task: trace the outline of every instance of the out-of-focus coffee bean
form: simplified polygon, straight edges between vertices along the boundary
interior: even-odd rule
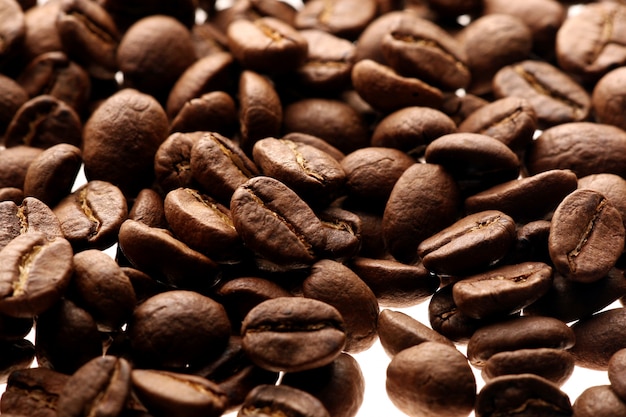
[[[528,373],[539,376],[561,386],[568,380],[574,371],[575,361],[572,355],[567,350],[544,348],[536,349],[522,349],[511,351],[497,353],[487,360],[482,370],[482,376],[487,381],[494,378],[505,375],[525,374]]]
[[[607,417],[620,415],[626,413],[626,404],[615,392],[610,385],[602,385],[600,386],[593,386],[586,389],[579,395],[573,405],[574,415],[578,417]]]
[[[285,385],[259,385],[248,394],[237,415],[239,417],[262,417],[267,414],[282,415],[288,415],[296,417],[328,417],[329,413],[318,399],[304,391]]]

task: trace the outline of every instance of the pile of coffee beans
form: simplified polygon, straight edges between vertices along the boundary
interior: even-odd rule
[[[0,0],[0,383],[5,383],[0,412],[9,416],[66,417],[214,417],[236,412],[238,416],[347,417],[361,416],[366,382],[354,356],[380,342],[388,356],[385,394],[401,412],[414,417],[626,416],[626,2],[615,0],[575,3],[553,0],[230,0]],[[576,399],[561,389],[576,367],[604,371],[610,383],[586,388]],[[428,323],[403,312],[416,305],[428,306]]]

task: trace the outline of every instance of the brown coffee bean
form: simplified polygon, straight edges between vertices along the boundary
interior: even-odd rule
[[[11,187],[23,189],[24,182],[27,170],[29,166],[39,155],[44,150],[28,146],[17,146],[10,148],[0,148],[0,188]]]
[[[443,275],[465,275],[498,261],[507,253],[514,243],[516,226],[512,218],[496,210],[490,210],[469,215],[422,241],[417,247],[417,251],[425,267],[432,272]]]
[[[490,103],[481,97],[472,94],[456,95],[458,94],[448,92],[443,94],[443,101],[440,107],[440,109],[454,121],[459,126],[468,116],[482,107]]]
[[[0,249],[4,248],[11,241],[20,235],[33,232],[39,233],[43,233],[48,240],[53,240],[56,238],[62,238],[63,234],[58,220],[50,208],[45,204],[39,200],[33,197],[26,197],[18,205],[11,201],[6,201],[0,202]]]
[[[283,136],[282,138],[289,141],[306,144],[317,148],[327,153],[340,162],[345,156],[345,154],[334,146],[325,140],[315,136],[303,133],[297,132],[292,132]]]
[[[298,11],[295,20],[295,27],[299,29],[316,29],[327,32],[333,35],[351,40],[357,38],[362,31],[376,16],[376,2],[372,0],[361,1],[357,0],[333,0],[329,2],[317,0],[307,1],[302,9]]]
[[[51,207],[53,207],[63,198],[70,193],[82,163],[82,157],[81,150],[73,145],[63,143],[50,147],[43,152],[30,164],[26,173],[24,184],[24,195],[35,197]]]
[[[578,183],[578,188],[584,188],[593,190],[598,192],[605,196],[614,207],[621,213],[622,219],[626,221],[626,180],[618,175],[607,173],[603,173],[599,174],[594,174],[579,178]]]
[[[321,222],[326,234],[326,242],[324,247],[321,251],[321,257],[335,260],[341,262],[351,259],[358,254],[361,248],[362,232],[362,223],[360,217],[353,212],[336,207],[331,206],[316,213]]]
[[[611,388],[623,401],[626,397],[626,380],[625,376],[626,364],[626,348],[619,350],[613,354],[609,361],[607,370]]]
[[[434,293],[429,302],[428,309],[429,322],[432,328],[439,333],[451,340],[458,343],[467,343],[475,331],[486,324],[484,320],[479,320],[471,318],[460,311],[454,302],[452,291],[454,284],[447,284]]]
[[[179,132],[189,132],[214,131],[228,136],[233,133],[237,120],[237,111],[235,103],[232,97],[228,94],[222,91],[214,91],[189,100],[183,106],[170,124],[170,133]]]
[[[425,342],[404,350],[394,356],[387,368],[386,390],[392,402],[402,411],[411,416],[435,415],[448,417],[465,416],[471,412],[476,398],[476,381],[473,373],[465,356],[455,348],[441,343],[431,342]],[[419,391],[413,388],[419,386]]]
[[[279,97],[271,82],[263,76],[253,71],[247,70],[241,73],[239,81],[238,97],[239,99],[239,119],[241,135],[241,145],[243,149],[247,151],[251,150],[257,141],[264,138],[279,136],[280,130],[282,123],[282,105]]]
[[[253,362],[266,369],[276,371],[296,372],[315,368],[329,364],[338,356],[345,346],[346,338],[342,316],[334,307],[319,300],[297,297],[279,297],[262,302],[252,309],[244,319],[241,330],[244,350]]]
[[[14,371],[30,368],[35,358],[35,346],[30,340],[24,339],[14,341],[4,341],[0,342],[0,352],[1,356],[0,365],[0,381],[4,384],[6,384],[9,377]]]
[[[131,373],[133,390],[152,415],[160,415],[176,414],[182,417],[190,417],[200,415],[211,417],[217,417],[223,414],[226,407],[226,394],[215,384],[202,377],[180,373],[162,371],[146,369],[134,369]]]
[[[57,415],[56,411],[58,399],[62,391],[65,384],[71,376],[43,367],[35,367],[13,371],[9,377],[5,393],[2,396],[0,403],[0,409],[3,414],[24,415],[29,415],[41,417],[53,417]]]
[[[626,347],[622,324],[626,318],[625,310],[622,308],[613,308],[582,319],[573,324],[571,328],[576,338],[576,344],[570,350],[576,360],[576,364],[582,367],[606,371],[611,356],[621,349]]]
[[[526,99],[535,110],[539,126],[547,127],[570,122],[579,122],[588,118],[591,106],[591,101],[588,93],[568,75],[558,68],[546,62],[534,60],[527,60],[503,67],[497,72],[493,79],[493,86],[495,97],[500,98],[516,96]]]
[[[489,381],[479,392],[476,401],[475,412],[477,417],[485,417],[499,415],[537,416],[554,417],[561,417],[572,416],[572,408],[570,400],[567,394],[560,390],[558,386],[543,378],[532,374],[500,376]]]
[[[16,1],[3,0],[0,5],[1,21],[4,22],[0,26],[0,37],[4,40],[0,51],[0,62],[9,61],[16,52],[24,38],[26,33],[26,28],[24,12],[20,6]]]
[[[549,265],[538,262],[529,262],[521,264],[504,266],[463,279],[453,285],[453,296],[455,303],[462,312],[472,318],[481,319],[498,315],[503,316],[518,312],[541,297],[550,289],[552,282],[552,269]]]
[[[2,187],[0,190],[0,202],[11,201],[15,203],[16,205],[21,203],[24,197],[24,193],[21,189],[13,187]]]
[[[468,343],[467,352],[470,362],[477,367],[483,367],[486,361],[496,353],[521,349],[536,348],[544,348],[567,349],[578,343],[574,330],[561,321],[550,317],[532,316],[522,316],[482,327],[473,334]]]
[[[127,218],[138,221],[153,227],[167,228],[167,223],[164,208],[164,202],[162,197],[157,191],[147,188],[145,188],[138,193],[132,204],[132,205]]]
[[[26,90],[17,82],[11,78],[5,75],[0,75],[0,90],[2,93],[0,100],[0,131],[3,135],[14,115],[26,101],[28,101],[29,96]]]
[[[391,193],[385,208],[383,219],[383,235],[391,254],[401,261],[411,261],[417,259],[417,247],[425,239],[452,223],[456,217],[460,199],[458,187],[452,176],[439,165],[424,163],[416,163],[405,171],[396,183]]]
[[[56,51],[62,51],[62,43],[56,27],[56,20],[57,16],[60,11],[60,1],[47,2],[39,7],[32,7],[24,13],[24,20],[26,29],[19,53],[21,61],[27,63],[36,57],[44,53]]]
[[[626,411],[626,404],[615,392],[610,385],[602,385],[587,388],[577,398],[573,405],[574,415],[582,417],[605,417],[623,415]]]
[[[216,28],[226,33],[229,24],[236,20],[243,19],[253,21],[260,17],[273,17],[286,23],[293,26],[297,12],[296,8],[292,4],[277,0],[235,0],[228,7],[218,10],[212,15],[211,21],[215,23]]]
[[[59,398],[57,405],[57,414],[61,417],[79,417],[91,413],[96,413],[104,417],[113,417],[119,415],[125,407],[127,399],[130,393],[131,366],[125,359],[112,356],[103,356],[91,360],[76,371],[65,384]]]
[[[226,347],[230,333],[230,324],[224,308],[214,300],[193,291],[175,290],[162,293],[149,298],[135,308],[132,318],[128,324],[128,332],[130,339],[133,363],[145,365],[154,369],[183,369],[186,365],[195,366],[199,363],[206,363],[217,358]]]
[[[262,417],[266,415],[289,415],[295,417],[328,417],[329,413],[321,402],[313,396],[304,391],[285,385],[259,385],[250,392],[246,398],[239,411],[236,417]]]
[[[114,244],[119,230],[128,213],[127,203],[120,189],[112,184],[105,181],[92,180],[86,183],[67,196],[56,205],[53,210],[59,220],[63,234],[71,243],[73,247],[82,249],[87,248],[105,249]]]
[[[589,283],[604,277],[615,264],[623,250],[625,240],[623,222],[621,215],[603,195],[592,190],[580,189],[568,195],[558,206],[553,216],[549,239],[549,251],[556,270],[571,280]]]
[[[611,173],[624,176],[625,172],[621,149],[626,145],[626,132],[616,127],[598,123],[580,122],[582,123],[567,123],[547,129],[533,142],[527,151],[525,163],[530,175],[552,169],[570,169],[580,178],[589,175],[599,173]]]
[[[106,99],[96,110],[86,122],[84,130],[83,156],[85,175],[88,180],[101,180],[110,182],[120,188],[124,194],[133,196],[143,188],[150,188],[154,175],[154,160],[156,151],[167,136],[169,127],[166,115],[159,103],[152,97],[132,89],[123,89]]]
[[[619,127],[623,130],[626,129],[626,124],[624,120],[620,115],[623,112],[624,106],[622,98],[626,93],[626,82],[625,73],[622,68],[617,68],[607,73],[598,81],[593,89],[592,96],[592,103],[595,119],[599,123],[607,124]],[[623,12],[626,14],[626,7]]]
[[[559,386],[563,385],[570,377],[574,371],[575,361],[572,355],[567,351],[558,349],[542,348],[536,349],[522,349],[511,351],[497,353],[492,356],[486,361],[482,371],[482,376],[487,382],[494,378],[505,375],[527,374],[528,373],[539,376],[548,380]]]
[[[161,144],[157,150],[154,159],[154,168],[156,180],[161,189],[165,193],[180,187],[188,187],[193,184],[193,180],[190,163],[191,155],[191,150],[194,145],[204,134],[204,132],[177,133],[170,134]]]
[[[399,311],[395,311],[387,309],[383,309],[380,313],[378,323],[378,332],[381,344],[387,355],[391,358],[403,350],[420,344],[426,342],[435,342],[453,346],[452,341],[408,315]]]

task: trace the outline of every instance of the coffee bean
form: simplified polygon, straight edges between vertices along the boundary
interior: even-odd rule
[[[602,385],[600,386],[593,386],[586,389],[579,395],[573,405],[574,415],[582,417],[604,417],[621,415],[626,413],[626,404],[615,392],[609,385]]]
[[[598,192],[605,196],[621,214],[623,220],[626,219],[626,180],[618,175],[607,173],[600,174],[594,174],[579,178],[578,183],[578,188],[587,188]]]
[[[444,336],[421,323],[407,314],[397,311],[387,309],[383,309],[380,313],[378,323],[378,332],[381,344],[387,355],[391,358],[403,350],[420,344],[426,342],[434,342],[446,344],[450,346],[454,346],[452,342]]]
[[[301,390],[284,385],[259,385],[251,391],[242,405],[237,415],[239,417],[262,417],[267,414],[282,415],[288,415],[296,417],[328,417],[329,413],[321,402],[313,396]]]
[[[326,365],[333,361],[344,348],[346,341],[343,318],[335,308],[324,302],[309,298],[291,297],[279,297],[262,302],[249,311],[242,324],[243,348],[253,362],[267,370],[292,372],[301,371]]]
[[[623,401],[626,396],[626,380],[624,377],[624,369],[626,369],[626,349],[620,349],[612,355],[609,361],[607,370],[611,388]]]
[[[327,258],[342,262],[352,259],[360,251],[362,242],[362,223],[359,216],[347,210],[332,206],[316,213],[322,224],[323,230],[326,234],[326,244],[319,254],[323,258]]]
[[[325,31],[333,35],[351,40],[356,38],[368,24],[376,15],[376,2],[372,0],[358,1],[360,0],[333,0],[330,4],[319,0],[307,1],[304,6],[297,14],[295,20],[295,26],[299,29],[316,29]]]
[[[595,118],[597,122],[616,126],[624,130],[626,126],[623,119],[619,115],[624,107],[619,98],[624,96],[625,83],[624,72],[621,68],[617,68],[604,75],[596,84],[593,90],[592,97],[592,102]],[[626,7],[623,12],[626,13]]]
[[[179,132],[191,132],[214,131],[227,136],[233,134],[237,119],[237,112],[234,100],[230,95],[222,91],[213,91],[191,99],[185,103],[171,123],[170,128],[170,133]]]
[[[71,376],[43,367],[33,367],[14,371],[9,377],[5,393],[3,393],[0,403],[0,408],[3,414],[26,415],[34,415],[42,417],[52,417],[57,415],[56,409],[59,397],[65,384]]]
[[[4,248],[7,244],[20,235],[32,232],[36,232],[43,233],[48,240],[52,240],[64,237],[58,220],[50,208],[45,204],[39,200],[33,197],[25,197],[18,206],[14,202],[8,201],[0,202],[0,223],[2,227],[0,229],[0,249]]]
[[[282,120],[282,106],[278,94],[269,80],[261,75],[253,71],[248,70],[242,72],[240,76],[238,93],[239,103],[239,119],[241,135],[241,146],[246,150],[251,150],[257,141],[264,138],[279,136]]]
[[[28,92],[17,82],[11,78],[5,75],[0,75],[0,91],[2,91],[2,99],[0,99],[0,132],[4,133],[14,115],[19,109],[29,98]]]
[[[160,194],[152,189],[147,188],[140,191],[134,200],[127,218],[141,222],[152,227],[167,228],[167,223],[164,208],[164,201]]]
[[[2,25],[0,25],[0,36],[3,40],[3,44],[0,53],[0,62],[4,61],[8,61],[10,57],[14,54],[25,36],[26,28],[24,12],[16,1],[3,0],[0,5]]]
[[[0,381],[6,385],[9,376],[15,371],[30,368],[35,358],[35,345],[29,340],[25,339],[21,339],[16,341],[4,341],[0,342],[0,351],[1,355],[0,366]]]
[[[624,320],[625,312],[623,308],[612,308],[588,317],[583,318],[572,325],[571,328],[576,338],[576,343],[570,350],[576,360],[576,364],[582,367],[606,371],[610,360],[615,353],[625,347],[621,324]]]

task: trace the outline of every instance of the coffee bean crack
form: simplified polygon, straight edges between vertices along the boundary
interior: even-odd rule
[[[598,220],[602,214],[602,213],[608,202],[607,198],[603,198],[596,207],[594,214],[591,218],[587,224],[583,233],[580,238],[578,243],[575,248],[567,253],[567,257],[569,266],[571,271],[575,272],[577,269],[576,261],[578,256],[581,252],[583,248],[587,243],[590,237],[593,232],[595,224]]]
[[[27,291],[27,286],[31,267],[38,255],[44,247],[43,245],[35,245],[30,252],[22,256],[18,265],[18,269],[19,273],[17,279],[12,283],[13,293],[12,295],[16,297],[25,294]]]

